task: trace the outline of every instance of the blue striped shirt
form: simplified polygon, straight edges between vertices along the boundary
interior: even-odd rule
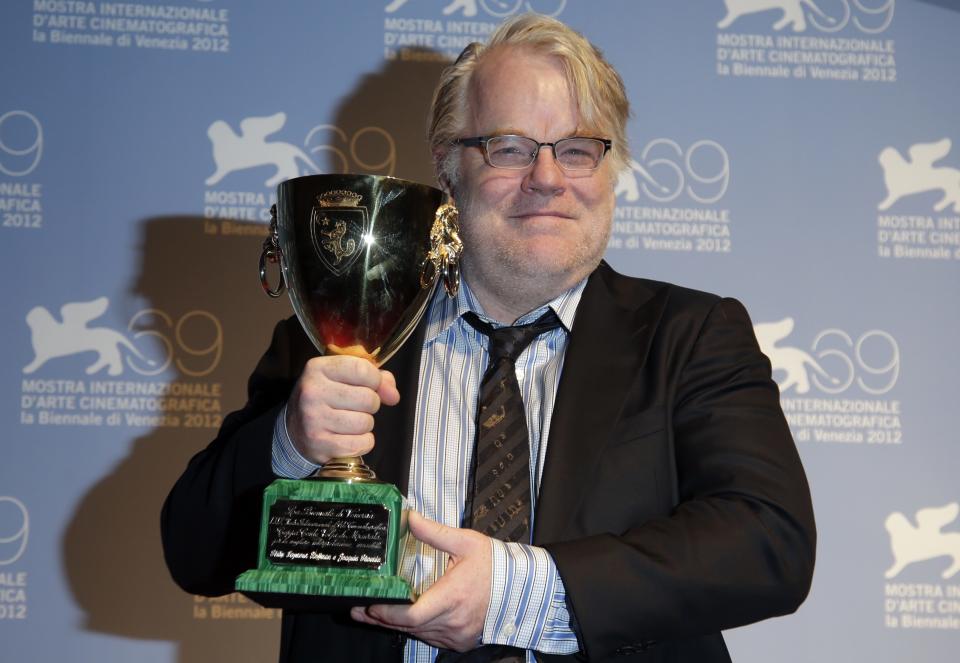
[[[464,281],[456,298],[450,300],[440,287],[428,309],[416,405],[408,500],[409,506],[425,516],[454,528],[461,523],[473,447],[478,387],[488,362],[487,338],[461,318],[464,312],[473,311],[496,327],[500,325],[486,316]],[[508,645],[550,653],[572,653],[579,650],[565,602],[565,590],[554,563],[547,550],[524,543],[507,543],[491,539],[493,556],[491,595],[483,631],[482,642]],[[516,370],[526,409],[530,447],[533,512],[547,445],[547,438],[568,335],[586,280],[517,321],[516,325],[534,321],[551,307],[564,325],[536,338],[517,359]],[[443,573],[449,556],[409,536],[401,574],[410,581],[418,594],[425,592]],[[295,478],[307,476],[318,467],[298,454],[285,430],[285,411],[278,417],[273,448],[273,471],[279,476]],[[404,652],[407,663],[427,663],[435,659],[436,650],[423,642],[410,639]]]

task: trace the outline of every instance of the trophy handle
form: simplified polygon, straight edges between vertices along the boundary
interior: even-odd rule
[[[271,208],[271,219],[269,233],[263,244],[259,262],[259,273],[261,285],[265,293],[272,298],[280,297],[285,289],[285,282],[283,276],[282,267],[279,276],[279,281],[276,289],[271,287],[267,274],[266,263],[276,264],[280,262],[281,251],[279,246],[277,212],[275,203]]]
[[[423,289],[432,285],[436,278],[440,277],[449,297],[456,297],[460,281],[459,262],[463,249],[463,243],[459,236],[458,209],[451,203],[444,203],[436,210],[434,223],[431,229],[430,236],[431,247],[421,267],[420,284]]]

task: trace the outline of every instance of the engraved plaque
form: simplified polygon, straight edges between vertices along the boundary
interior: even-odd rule
[[[408,581],[400,575],[400,558],[407,532],[403,498],[396,486],[374,480],[358,482],[330,479],[289,480],[277,479],[265,489],[261,520],[258,566],[238,576],[235,587],[264,606],[294,610],[330,611],[374,603],[411,603],[416,597]]]
[[[377,570],[386,560],[389,513],[383,505],[339,502],[318,502],[299,500],[277,500],[270,508],[267,532],[267,556],[273,564],[294,564],[326,567]]]

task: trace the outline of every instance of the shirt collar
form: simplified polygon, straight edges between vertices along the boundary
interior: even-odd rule
[[[482,319],[498,327],[503,326],[485,314],[480,303],[470,289],[465,279],[461,279],[460,286],[456,297],[450,299],[442,285],[436,288],[427,313],[428,318],[425,333],[425,343],[430,343],[447,330],[466,312],[473,311]],[[526,314],[517,320],[517,324],[523,324],[535,321],[550,307],[556,313],[567,333],[571,330],[578,305],[587,281],[586,277],[573,286],[542,306]]]

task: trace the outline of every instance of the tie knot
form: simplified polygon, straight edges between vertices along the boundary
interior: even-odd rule
[[[492,365],[502,359],[506,359],[513,364],[521,353],[537,336],[560,326],[561,322],[553,310],[549,309],[542,316],[532,323],[521,325],[496,328],[480,319],[474,312],[467,312],[462,316],[469,324],[489,338],[490,365]]]

